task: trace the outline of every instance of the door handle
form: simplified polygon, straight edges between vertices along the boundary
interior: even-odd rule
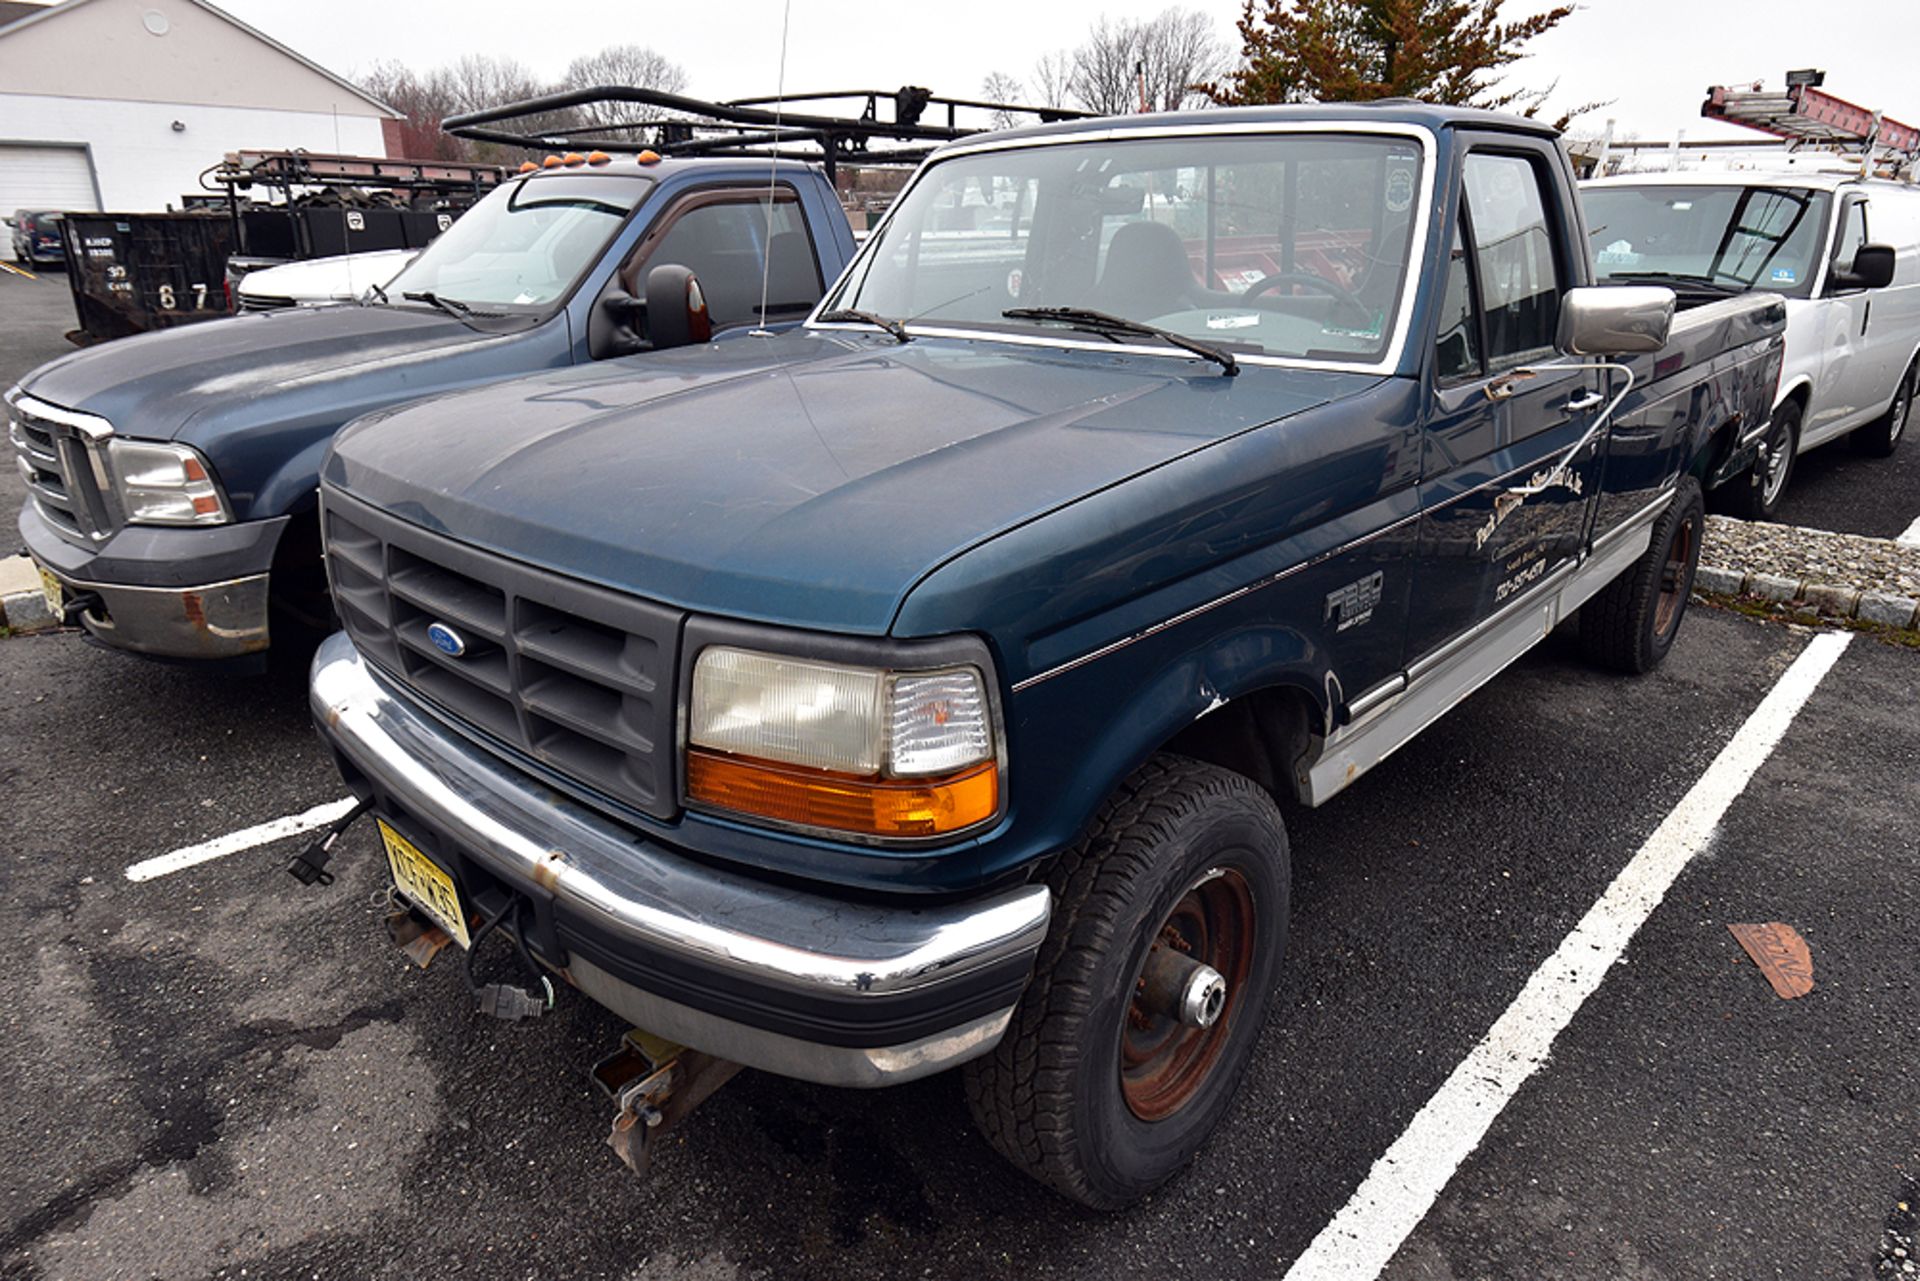
[[[1583,412],[1597,407],[1603,403],[1606,398],[1604,394],[1596,390],[1591,390],[1568,401],[1561,407],[1564,412],[1571,413]]]

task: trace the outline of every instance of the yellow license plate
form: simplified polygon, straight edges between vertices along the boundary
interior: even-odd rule
[[[460,903],[454,881],[420,850],[381,820],[376,819],[396,887],[406,898],[440,925],[465,949],[471,946],[465,911]]]
[[[44,598],[48,609],[56,621],[61,620],[64,610],[64,591],[60,581],[44,568],[38,570]]]

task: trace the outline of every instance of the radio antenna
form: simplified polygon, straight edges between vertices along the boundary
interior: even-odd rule
[[[767,309],[769,292],[778,158],[777,153],[769,159],[769,181],[766,212],[766,227],[763,248],[763,271],[758,324],[750,333],[755,336],[771,336],[772,331],[766,328],[768,315]],[[784,103],[784,82],[791,0],[783,0],[783,14],[777,87],[777,95],[774,106],[775,121],[774,132],[776,137],[781,133],[781,116]]]

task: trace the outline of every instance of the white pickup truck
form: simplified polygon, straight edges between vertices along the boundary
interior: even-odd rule
[[[417,248],[375,251],[296,261],[250,271],[240,280],[235,299],[235,310],[245,312],[358,301],[376,285],[383,287],[419,254]]]
[[[1786,297],[1788,321],[1784,364],[1772,418],[1750,430],[1766,434],[1749,483],[1731,482],[1717,491],[1734,514],[1760,520],[1771,516],[1787,486],[1797,454],[1846,435],[1863,454],[1890,455],[1904,435],[1920,375],[1920,187],[1834,172],[1755,171],[1653,173],[1597,179],[1581,185],[1596,275],[1602,282],[1664,284],[1695,300],[1766,289]]]

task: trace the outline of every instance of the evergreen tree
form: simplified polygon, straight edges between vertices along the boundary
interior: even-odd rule
[[[1558,25],[1575,7],[1563,4],[1514,22],[1501,22],[1502,0],[1245,0],[1238,27],[1243,47],[1243,65],[1223,81],[1205,87],[1215,101],[1228,105],[1313,101],[1357,101],[1405,96],[1450,105],[1537,110],[1548,91],[1506,90],[1497,73],[1522,58],[1524,43]]]

